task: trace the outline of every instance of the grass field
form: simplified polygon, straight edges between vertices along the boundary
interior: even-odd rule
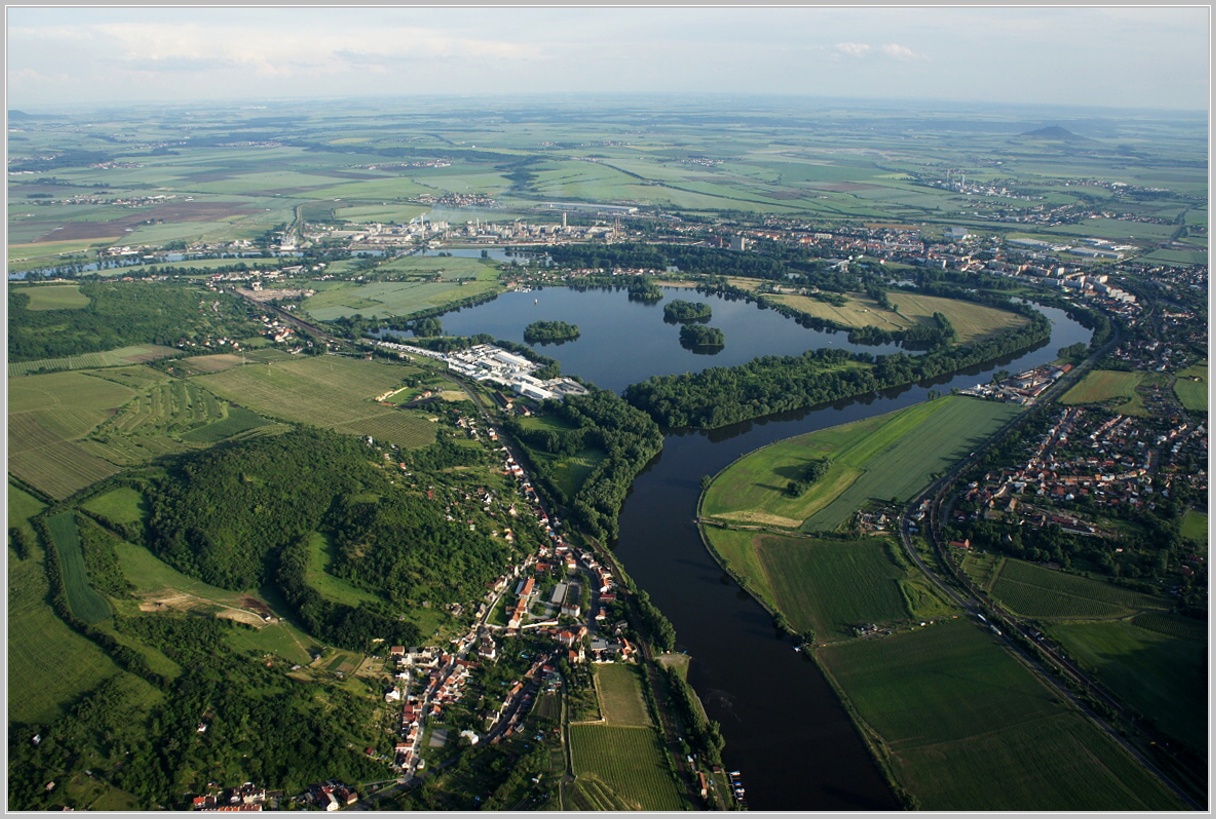
[[[917,798],[921,811],[1112,811],[1180,809],[1180,805],[1112,741],[1040,683],[986,632],[969,620],[947,620],[927,628],[882,639],[852,641],[822,649],[819,654],[833,678],[843,687],[851,706],[881,745],[897,781]]]
[[[327,321],[356,314],[385,318],[391,316],[408,316],[421,311],[439,307],[500,289],[495,268],[478,260],[459,257],[411,257],[390,261],[378,269],[378,274],[417,277],[407,281],[382,281],[365,284],[345,283],[334,284],[318,283],[316,294],[303,302],[303,309],[318,320]],[[429,280],[436,275],[440,280]]]
[[[617,663],[604,663],[595,665],[595,683],[604,720],[611,725],[634,726],[649,726],[653,725],[647,710],[639,677],[641,672],[637,665]]]
[[[1184,408],[1194,411],[1207,412],[1209,405],[1208,382],[1208,370],[1207,361],[1180,371],[1176,374],[1176,380],[1174,384],[1174,391]]]
[[[13,288],[13,292],[23,293],[29,297],[28,309],[35,311],[67,309],[79,309],[85,307],[90,303],[90,299],[79,291],[79,285],[42,285]]]
[[[293,662],[306,663],[310,660],[307,647],[317,642],[286,620],[279,619],[266,625],[252,612],[245,598],[254,597],[275,606],[267,597],[253,590],[233,591],[215,587],[181,573],[162,561],[143,546],[120,541],[116,546],[120,567],[124,575],[133,586],[137,601],[125,604],[127,614],[132,615],[142,612],[150,614],[197,613],[217,616],[254,626],[250,629],[234,628],[228,634],[229,643],[237,650],[249,649],[276,654]]]
[[[322,596],[331,601],[356,607],[363,602],[375,602],[379,599],[376,595],[358,588],[346,581],[328,573],[332,558],[328,539],[322,534],[313,532],[309,539],[310,565],[305,578],[308,585],[318,591]]]
[[[701,514],[728,524],[761,525],[829,532],[849,520],[869,499],[905,500],[930,481],[930,476],[963,456],[1019,411],[1011,405],[952,396],[926,402],[892,413],[792,438],[763,448],[741,458],[717,476],[705,494]],[[800,497],[793,498],[785,491],[788,483],[799,477],[807,462],[817,458],[831,458],[832,468]]]
[[[8,374],[10,378],[22,375],[63,370],[87,370],[136,364],[176,355],[178,351],[172,348],[156,345],[135,345],[109,351],[48,359],[8,363]]]
[[[1181,531],[1182,537],[1202,543],[1207,543],[1209,527],[1208,515],[1194,510],[1187,510],[1183,519]]]
[[[1086,375],[1082,381],[1073,387],[1060,399],[1061,403],[1072,405],[1079,404],[1099,403],[1118,398],[1129,399],[1135,396],[1135,391],[1143,379],[1145,374],[1141,372],[1094,370]]]
[[[549,453],[528,446],[529,455],[538,464],[548,465],[551,479],[557,488],[567,498],[573,498],[597,465],[603,460],[605,453],[600,449],[585,448],[572,455],[558,455]],[[521,424],[527,429],[542,429],[565,430],[573,427],[551,416],[532,416],[521,420]]]
[[[1203,622],[1164,612],[1142,614],[1130,620],[1082,623],[1063,623],[1050,627],[1049,634],[1062,644],[1072,658],[1095,673],[1098,679],[1117,696],[1154,722],[1157,726],[1196,750],[1205,749],[1208,743],[1207,721],[1210,705],[1208,697],[1208,641]]]
[[[7,487],[7,515],[8,527],[29,526],[29,520],[45,508],[44,504],[38,499],[9,481]]]
[[[138,522],[145,517],[145,499],[141,492],[131,487],[121,487],[91,498],[82,504],[82,508],[107,520],[118,524]]]
[[[64,511],[47,518],[47,525],[58,559],[68,605],[74,615],[89,624],[98,623],[110,617],[111,613],[109,605],[104,598],[92,588],[86,569],[74,511]]]
[[[900,589],[900,581],[905,577],[905,571],[891,560],[888,543],[882,538],[843,541],[761,535],[755,537],[755,548],[764,567],[778,607],[798,632],[813,631],[817,642],[851,638],[854,626],[873,623],[884,624],[906,620],[910,615]]]
[[[380,405],[374,398],[400,385],[403,378],[418,371],[414,368],[380,361],[325,356],[293,359],[231,368],[220,372],[194,377],[207,389],[254,412],[273,418],[319,426],[350,434],[365,435],[406,448],[424,446],[434,441],[435,429],[425,412]]]
[[[885,309],[868,297],[857,294],[849,295],[847,304],[837,307],[810,297],[794,295],[777,295],[769,298],[814,316],[852,327],[874,326],[891,331],[906,329],[918,325],[936,326],[933,316],[937,311],[945,314],[957,332],[959,343],[969,343],[1025,325],[1029,321],[1019,314],[965,301],[892,290],[888,294],[888,300],[895,309]],[[732,281],[742,286],[755,280],[738,279]]]
[[[589,775],[605,784],[633,810],[656,811],[678,811],[685,807],[684,800],[664,761],[664,753],[656,733],[651,728],[592,724],[573,724],[569,727],[573,773],[580,778]]]

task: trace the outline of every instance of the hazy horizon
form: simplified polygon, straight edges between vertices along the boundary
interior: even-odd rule
[[[1101,109],[1206,112],[1210,105],[1210,8],[1205,6],[1137,7],[653,7],[454,7],[8,7],[6,17],[6,88],[8,109],[35,111],[96,106],[416,99],[459,96],[511,98],[586,95],[734,95],[882,103],[925,100],[941,104],[1048,106]]]

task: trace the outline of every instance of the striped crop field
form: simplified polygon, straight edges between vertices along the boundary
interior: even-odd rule
[[[657,811],[682,810],[685,806],[681,791],[669,770],[664,751],[654,730],[650,728],[579,723],[570,725],[572,768],[576,776],[591,775],[605,784],[634,810]]]
[[[375,397],[400,386],[403,378],[416,372],[415,368],[382,361],[323,356],[246,365],[211,374],[195,376],[196,381],[216,394],[264,416],[319,426],[350,434],[365,435],[407,448],[425,446],[434,440],[435,428],[425,412],[380,404]]]
[[[846,693],[848,704],[878,743],[896,781],[916,798],[921,811],[1130,811],[1182,809],[1177,800],[1097,727],[1043,684],[1007,652],[992,635],[970,620],[943,620],[932,626],[879,639],[849,641],[818,650],[827,671]]]
[[[21,362],[13,362],[8,364],[8,374],[10,378],[37,373],[41,371],[48,372],[66,370],[82,370],[104,368],[143,363],[180,354],[174,348],[157,345],[136,345],[108,351]]]
[[[623,812],[636,809],[635,804],[625,800],[611,788],[591,774],[584,774],[575,779],[573,783],[561,783],[563,806],[578,811],[610,811]]]
[[[1105,582],[1056,571],[1020,560],[1005,559],[992,580],[991,593],[1011,609],[1024,616],[1042,619],[1105,619],[1125,617],[1142,611],[1169,610],[1172,604],[1163,598],[1158,598]]]
[[[87,623],[97,623],[108,618],[111,612],[107,601],[91,587],[86,568],[74,512],[68,511],[53,515],[47,519],[47,527],[57,554],[68,604],[74,615]]]
[[[602,663],[595,666],[595,683],[605,721],[613,725],[636,726],[648,726],[652,725],[643,696],[642,682],[639,678],[640,670],[637,665],[626,663]]]

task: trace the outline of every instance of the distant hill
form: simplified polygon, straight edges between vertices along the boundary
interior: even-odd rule
[[[1089,142],[1094,141],[1089,138],[1074,133],[1060,126],[1050,126],[1023,133],[1018,135],[1019,138],[1071,142]]]

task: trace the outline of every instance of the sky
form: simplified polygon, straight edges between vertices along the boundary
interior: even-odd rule
[[[422,6],[6,6],[6,92],[8,109],[41,111],[92,104],[234,101],[456,95],[573,93],[768,94],[884,100],[921,100],[1209,111],[1211,10],[1210,6],[820,6],[466,5]]]

